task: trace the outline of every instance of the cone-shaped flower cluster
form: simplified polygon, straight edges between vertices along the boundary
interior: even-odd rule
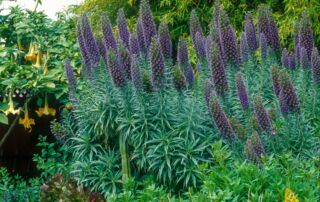
[[[280,94],[279,92],[278,100],[280,111],[285,117],[289,112],[289,108],[287,104],[285,98],[284,93],[280,88]]]
[[[92,68],[96,67],[100,59],[99,49],[97,45],[96,41],[91,28],[89,20],[87,14],[83,14],[80,25],[81,32],[84,40],[85,46],[88,52],[91,62]]]
[[[136,28],[137,34],[139,45],[139,50],[143,53],[145,54],[147,50],[145,42],[145,38],[144,35],[142,22],[140,18],[139,19],[138,17],[137,22]]]
[[[122,42],[120,42],[119,51],[120,66],[121,64],[123,69],[124,69],[125,73],[127,79],[131,80],[131,56],[128,49],[126,47]]]
[[[112,26],[109,17],[107,15],[103,15],[101,19],[101,26],[103,35],[104,43],[105,46],[107,51],[112,48],[113,50],[117,52],[118,48],[117,49],[117,44],[116,40],[114,36]]]
[[[283,102],[286,103],[287,106],[289,111],[292,112],[297,112],[300,110],[299,101],[297,95],[293,86],[290,77],[284,70],[279,72],[280,88],[283,94]],[[279,94],[281,94],[280,92]]]
[[[218,48],[216,43],[213,43],[212,46],[209,51],[210,57],[207,59],[211,59],[209,60],[209,64],[211,68],[212,73],[212,77],[217,95],[222,96],[228,91],[228,84],[224,66],[224,64],[220,56]]]
[[[257,132],[255,130],[252,135],[247,141],[244,152],[247,160],[253,163],[257,164],[261,164],[261,157],[265,155],[266,155],[264,147],[260,138]]]
[[[301,48],[300,57],[300,64],[301,68],[305,69],[309,69],[310,67],[310,63],[308,58],[308,54],[305,48],[303,47]]]
[[[77,38],[80,49],[81,54],[83,63],[85,68],[85,72],[87,75],[91,75],[92,67],[91,57],[85,42],[81,29],[81,21],[80,21],[77,27]]]
[[[320,83],[320,58],[318,50],[316,47],[314,47],[312,55],[312,73],[313,81],[317,84],[319,85]]]
[[[69,59],[66,59],[65,62],[64,67],[67,80],[68,80],[69,88],[70,93],[75,94],[77,86],[76,82],[76,78],[73,71],[71,64]]]
[[[197,32],[195,38],[194,46],[198,57],[200,60],[204,60],[206,57],[205,40],[201,34],[199,33],[201,32]]]
[[[148,48],[149,48],[152,38],[157,35],[156,31],[156,27],[154,22],[153,19],[150,7],[148,0],[141,0],[140,7],[140,17],[142,25],[144,37],[144,41],[147,49]]]
[[[270,120],[269,115],[264,106],[263,103],[262,99],[260,95],[255,95],[254,98],[254,112],[259,125],[261,129],[262,130],[268,132],[268,133],[271,132],[271,124]]]
[[[163,56],[164,56],[164,58],[168,59],[172,58],[172,43],[171,41],[169,29],[167,24],[163,21],[159,26],[159,39]]]
[[[164,87],[165,81],[165,66],[163,56],[160,48],[159,41],[157,37],[153,37],[151,42],[150,49],[150,56],[152,75],[152,83],[154,88],[156,89],[160,89]]]
[[[126,83],[125,74],[123,69],[119,62],[119,59],[113,49],[109,49],[107,53],[107,65],[109,69],[110,74],[113,82],[116,87],[123,87]]]
[[[253,21],[252,15],[251,13],[247,13],[245,19],[245,24],[244,29],[246,36],[249,49],[251,53],[255,52],[258,48],[257,37],[256,38],[256,33]]]
[[[277,27],[274,20],[270,15],[269,9],[268,9],[266,5],[263,4],[259,6],[258,13],[258,28],[260,35],[263,33],[266,39],[267,43],[274,51],[278,51],[280,47],[279,36]]]
[[[189,67],[189,63],[188,48],[188,43],[185,38],[180,37],[179,39],[178,46],[177,61],[179,66],[181,66],[184,70]]]
[[[199,21],[198,17],[195,10],[192,10],[190,17],[190,34],[193,44],[196,44],[196,34],[199,33],[202,39],[203,37],[203,33],[200,22]]]
[[[132,55],[134,54],[139,55],[140,51],[140,48],[137,34],[135,33],[137,32],[133,32],[130,36],[130,54]]]
[[[228,25],[223,31],[223,35],[222,35],[224,51],[225,56],[227,61],[237,65],[239,64],[239,57],[237,45],[237,41],[235,33],[233,27],[230,25]]]
[[[177,65],[173,67],[173,84],[175,88],[179,91],[186,89],[187,85],[186,83],[186,79],[184,74],[181,69],[180,69],[178,65]]]
[[[260,32],[259,40],[260,50],[261,58],[264,60],[266,60],[268,56],[268,47],[267,40],[265,36],[265,34],[261,33]]]
[[[248,61],[249,59],[249,53],[250,55],[248,44],[247,37],[245,33],[244,32],[241,34],[240,43],[240,50],[241,62],[244,63]]]
[[[272,79],[273,89],[277,97],[279,96],[281,89],[281,85],[279,75],[280,77],[280,71],[277,67],[273,66],[271,70]]]
[[[238,95],[240,103],[243,109],[248,109],[249,107],[249,101],[247,92],[243,79],[241,72],[238,72],[235,77],[235,79],[237,90]]]
[[[310,21],[306,13],[305,12],[302,16],[299,26],[300,41],[300,45],[301,49],[303,46],[306,50],[308,56],[308,60],[309,62],[311,61],[313,46],[314,48],[314,43],[313,34],[311,26]]]
[[[143,89],[143,82],[140,67],[138,59],[138,56],[134,54],[135,55],[132,55],[131,72],[131,76],[133,84],[138,91],[144,90]]]
[[[122,41],[126,48],[129,48],[130,40],[130,33],[126,22],[126,18],[123,9],[119,9],[117,17],[117,23],[119,35]]]
[[[234,139],[236,136],[235,132],[230,123],[228,118],[223,110],[220,105],[216,97],[212,96],[211,95],[210,102],[210,113],[215,124],[220,131],[223,138],[228,139]]]

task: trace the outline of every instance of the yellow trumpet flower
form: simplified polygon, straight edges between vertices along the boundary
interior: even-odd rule
[[[25,104],[24,114],[24,118],[20,118],[19,120],[19,124],[24,126],[24,127],[29,133],[33,130],[32,129],[31,125],[35,125],[35,123],[34,119],[30,118],[29,115],[28,111],[27,104]]]
[[[37,55],[36,62],[36,63],[31,66],[33,66],[37,68],[41,68],[41,66],[42,54],[40,50]]]
[[[50,116],[48,115],[55,116],[56,112],[56,110],[52,108],[49,108],[48,102],[47,99],[47,95],[46,93],[45,99],[45,103],[43,108],[38,108],[40,109],[36,111],[37,115],[40,117],[42,117],[43,115]]]
[[[26,56],[25,54],[25,60],[30,61],[34,61],[36,60],[36,56],[35,52],[36,50],[36,46],[31,43],[29,47],[29,52],[28,52]]]
[[[16,115],[14,114],[19,114],[20,110],[18,108],[17,111],[14,107],[14,105],[11,94],[10,92],[9,96],[8,109],[3,112],[7,115],[11,114]]]
[[[291,189],[287,188],[286,187],[285,194],[285,198],[284,202],[299,202],[299,201],[296,196],[295,194]]]

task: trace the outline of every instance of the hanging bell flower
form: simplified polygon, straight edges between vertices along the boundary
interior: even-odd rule
[[[18,108],[17,111],[14,107],[14,104],[12,98],[12,94],[10,91],[9,96],[8,109],[3,112],[7,115],[12,114],[14,115],[19,114],[20,110]]]
[[[25,60],[28,61],[34,61],[36,60],[36,56],[35,52],[36,50],[36,46],[32,44],[32,43],[31,41],[29,48],[29,52],[28,52],[26,56],[25,54]]]
[[[37,115],[40,117],[44,116],[42,115],[51,116],[55,116],[56,114],[56,110],[52,108],[49,107],[48,102],[47,93],[45,96],[45,103],[43,108],[38,108],[40,109],[36,111]]]
[[[31,66],[38,68],[41,68],[41,62],[43,54],[42,55],[41,51],[38,51],[38,53],[36,59],[36,63]]]
[[[19,120],[19,124],[24,126],[25,130],[27,130],[28,134],[29,133],[32,131],[32,127],[30,126],[35,125],[35,120],[29,117],[28,107],[27,106],[27,102],[25,105],[24,114],[24,118],[20,118]]]

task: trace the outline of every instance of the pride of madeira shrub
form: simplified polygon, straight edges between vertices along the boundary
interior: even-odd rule
[[[116,33],[107,15],[101,17],[102,38],[95,38],[86,13],[80,18],[77,29],[77,37],[83,61],[82,77],[78,79],[74,76],[70,60],[65,60],[65,70],[69,85],[69,99],[74,107],[61,118],[59,131],[52,131],[65,144],[72,155],[72,175],[78,183],[109,198],[112,194],[123,193],[113,196],[120,201],[138,201],[167,200],[177,194],[187,199],[202,201],[241,200],[281,201],[285,196],[293,196],[305,201],[319,201],[319,194],[315,190],[319,189],[319,181],[320,129],[320,61],[320,56],[314,44],[310,23],[305,13],[297,23],[295,46],[293,50],[281,49],[276,21],[265,4],[258,8],[258,22],[255,26],[251,12],[246,14],[244,25],[244,31],[238,39],[226,12],[218,6],[214,6],[214,11],[208,33],[204,32],[195,11],[191,11],[190,26],[191,46],[186,38],[180,36],[176,55],[171,41],[168,27],[165,20],[158,26],[154,23],[148,0],[141,0],[140,13],[135,29],[128,29],[124,11],[120,9],[117,18]],[[138,185],[133,185],[131,181],[144,182],[151,178],[160,188]],[[197,64],[192,64],[189,55],[191,51],[195,51],[197,56]]]

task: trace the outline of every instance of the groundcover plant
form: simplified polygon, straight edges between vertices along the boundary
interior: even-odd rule
[[[64,112],[59,122],[53,122],[52,133],[60,140],[69,156],[70,176],[80,185],[86,187],[93,192],[99,192],[109,201],[304,201],[320,201],[319,189],[320,119],[320,57],[317,49],[314,45],[311,27],[307,14],[302,15],[296,26],[294,49],[290,50],[281,47],[276,23],[266,4],[259,6],[256,26],[251,13],[246,14],[243,33],[238,38],[226,12],[218,6],[213,7],[212,21],[206,35],[203,31],[196,12],[192,10],[190,20],[190,40],[181,36],[175,49],[171,43],[170,32],[164,20],[158,27],[155,23],[147,0],[142,0],[140,4],[140,13],[135,29],[129,30],[123,10],[119,9],[115,30],[107,15],[101,16],[102,38],[95,38],[87,14],[82,14],[77,27],[77,37],[83,62],[82,77],[76,79],[69,58],[65,62],[65,71],[69,86],[69,98],[73,108]],[[197,64],[190,64],[190,52],[196,52]]]

